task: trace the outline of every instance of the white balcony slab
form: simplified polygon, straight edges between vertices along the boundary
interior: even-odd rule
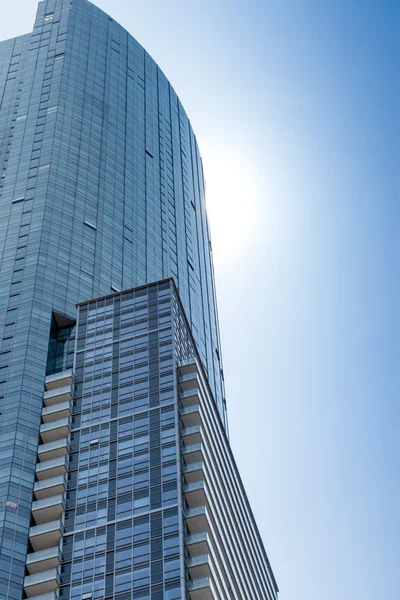
[[[203,532],[209,532],[209,528],[208,515],[207,507],[204,505],[186,509],[185,514],[185,520],[190,534],[202,533]]]
[[[47,423],[58,420],[63,418],[67,418],[71,416],[71,401],[65,401],[46,407],[44,407],[42,411],[42,419],[43,423]]]
[[[41,594],[33,597],[31,595],[30,600],[59,600],[58,592],[56,591],[57,592],[53,592],[45,594]]]
[[[63,418],[53,422],[42,424],[40,428],[40,436],[43,443],[48,443],[59,440],[67,438],[70,432],[70,418]]]
[[[186,428],[182,428],[181,433],[184,444],[187,445],[193,444],[201,442],[201,425],[195,425]]]
[[[196,579],[210,576],[211,570],[210,558],[209,554],[200,554],[186,559],[186,566],[192,579]]]
[[[43,462],[37,463],[36,468],[36,476],[38,480],[42,480],[51,478],[60,475],[64,475],[67,471],[67,459],[64,455],[60,457],[49,460]]]
[[[46,391],[67,386],[73,384],[74,380],[73,369],[69,369],[61,372],[50,375],[46,377],[45,382],[45,387]]]
[[[61,518],[64,511],[65,503],[64,498],[64,494],[57,494],[57,495],[34,501],[31,509],[32,515],[37,525],[54,521]]]
[[[190,358],[181,362],[178,367],[180,375],[182,377],[189,374],[197,373],[199,369],[197,362],[195,358]]]
[[[60,475],[55,477],[36,482],[34,485],[34,495],[37,501],[38,500],[51,497],[59,494],[63,494],[66,490],[66,479],[65,475]]]
[[[71,401],[73,397],[73,385],[68,385],[58,388],[48,390],[50,391],[45,391],[43,396],[44,404],[47,408],[51,406],[56,405],[65,401]]]
[[[26,576],[24,580],[24,591],[28,598],[40,595],[42,598],[44,594],[55,592],[59,586],[59,576],[58,569],[54,568],[47,571]]]
[[[184,492],[186,501],[189,507],[204,505],[207,503],[207,498],[205,488],[205,484],[204,480],[200,480],[189,483],[184,484]]]
[[[31,527],[29,531],[29,540],[35,552],[38,551],[47,549],[58,545],[62,536],[63,528],[62,522],[59,520]]]
[[[199,532],[201,533],[191,534],[186,536],[186,546],[188,550],[191,557],[202,554],[209,554],[210,550],[210,542],[209,537],[207,532]]]
[[[189,390],[180,392],[179,397],[181,404],[185,407],[187,406],[199,404],[200,402],[199,390],[197,389],[190,390],[192,389]]]
[[[203,460],[202,443],[198,443],[194,444],[190,444],[182,448],[182,454],[186,463],[198,462]]]
[[[68,439],[55,440],[55,441],[42,444],[39,445],[38,450],[38,458],[40,462],[51,460],[62,456],[66,456],[69,451],[69,444]]]
[[[193,404],[195,405],[190,405],[180,408],[180,412],[182,423],[185,428],[190,427],[196,425],[200,425],[201,423],[200,404]]]
[[[194,462],[184,465],[183,470],[184,475],[186,483],[191,483],[195,481],[202,480],[204,479],[204,465],[203,461],[197,461],[199,462]]]
[[[213,584],[211,577],[202,577],[188,582],[188,588],[190,600],[215,600],[216,597]]]
[[[28,571],[30,575],[41,572],[46,571],[50,569],[57,568],[61,563],[61,553],[60,548],[58,546],[36,552],[31,553],[27,555],[26,565]]]
[[[199,380],[197,372],[193,372],[193,373],[182,374],[179,378],[179,385],[181,390],[184,391],[193,390],[199,387]]]

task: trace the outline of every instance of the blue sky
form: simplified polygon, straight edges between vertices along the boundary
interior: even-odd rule
[[[135,0],[102,0],[96,3],[121,23],[144,45],[173,83],[191,119],[204,157],[213,241],[232,446],[284,600],[376,600],[398,600],[400,566],[399,349],[400,126],[399,109],[400,3],[393,1],[229,0],[154,0],[146,4]],[[17,0],[10,8],[2,7],[0,39],[30,31],[36,8],[35,0]]]

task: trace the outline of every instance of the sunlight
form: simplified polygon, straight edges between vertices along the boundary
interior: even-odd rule
[[[214,260],[230,260],[238,254],[243,254],[246,246],[249,242],[256,227],[256,216],[257,192],[255,184],[250,172],[239,158],[225,151],[212,149],[203,153],[203,158],[206,187],[206,202],[211,231]]]

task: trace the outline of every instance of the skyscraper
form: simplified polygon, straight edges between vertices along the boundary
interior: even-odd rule
[[[223,598],[267,599],[276,597],[277,587],[233,461],[227,436],[225,401],[210,239],[205,209],[203,172],[197,143],[185,111],[167,79],[143,48],[114,20],[86,0],[47,0],[40,2],[32,33],[0,43],[0,333],[0,598],[18,600],[25,596],[52,600],[56,598],[182,599]]]

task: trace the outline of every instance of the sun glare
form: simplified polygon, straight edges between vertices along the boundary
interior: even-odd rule
[[[257,197],[256,188],[249,171],[239,159],[228,152],[211,150],[202,154],[203,158],[206,187],[206,202],[211,231],[214,257],[217,261],[231,259],[239,253],[243,253],[244,248],[248,243],[256,226],[256,203]]]

